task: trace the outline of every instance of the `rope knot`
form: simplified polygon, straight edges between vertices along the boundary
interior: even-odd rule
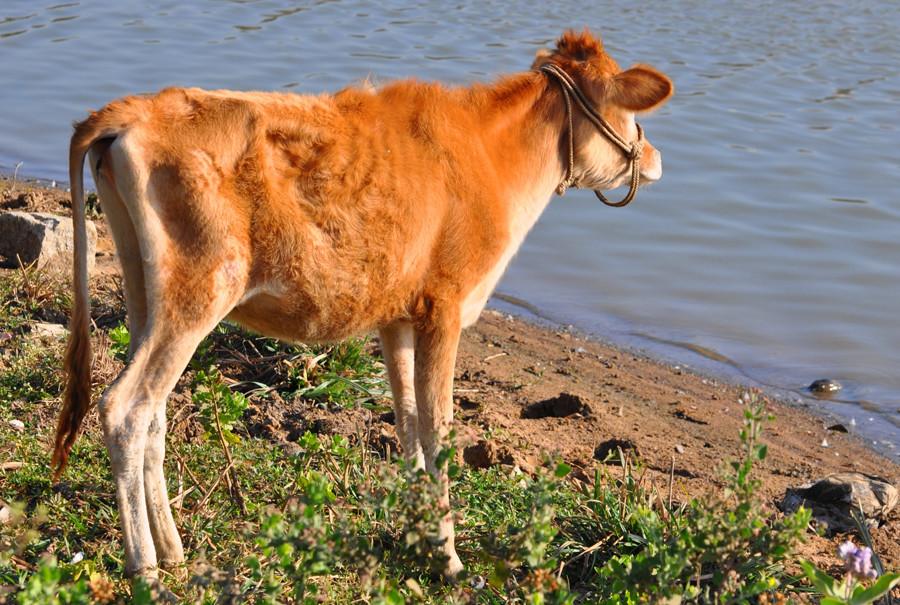
[[[629,160],[636,162],[639,161],[643,152],[644,144],[644,139],[639,139],[632,142],[630,150],[627,155]]]

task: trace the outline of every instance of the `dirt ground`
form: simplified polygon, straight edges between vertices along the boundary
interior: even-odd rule
[[[636,449],[648,470],[648,477],[664,491],[674,462],[674,493],[682,497],[720,488],[723,464],[739,455],[739,432],[743,423],[742,388],[706,378],[560,330],[537,326],[488,309],[477,324],[464,333],[456,374],[456,417],[465,428],[461,433],[490,434],[493,447],[525,466],[536,464],[540,452],[556,452],[588,478],[593,476],[596,449],[609,441]],[[763,435],[769,454],[757,467],[763,497],[775,508],[787,489],[836,472],[855,471],[883,477],[897,486],[900,468],[868,448],[858,437],[827,430],[825,422],[807,411],[772,400],[768,407],[775,418]],[[873,531],[876,548],[888,568],[900,567],[900,515],[896,509],[885,525]],[[556,400],[555,409],[576,407],[567,400],[576,399],[587,409],[564,417],[523,418],[538,403]],[[834,542],[813,537],[807,554],[832,559]]]
[[[557,454],[573,466],[575,477],[590,481],[604,451],[617,452],[616,446],[636,454],[647,470],[646,477],[666,493],[671,476],[676,500],[721,488],[723,464],[739,455],[739,432],[743,422],[742,388],[695,374],[552,327],[538,326],[488,309],[477,324],[464,332],[456,370],[455,409],[458,440],[467,462],[474,465],[513,464],[527,472],[540,464],[544,454]],[[774,512],[786,489],[840,471],[856,471],[882,477],[897,486],[900,481],[900,467],[871,450],[856,436],[828,430],[825,421],[806,410],[772,400],[769,409],[776,418],[763,434],[770,455],[757,468],[763,496]],[[276,400],[252,407],[247,418],[248,429],[254,434],[289,443],[311,426],[316,432],[367,433],[384,448],[397,448],[390,414],[377,415],[365,410],[328,409]],[[8,181],[0,181],[0,210],[67,212],[68,194],[58,190],[10,188]],[[900,569],[900,507],[873,533],[876,549],[888,569]],[[827,566],[834,563],[834,549],[841,536],[826,539],[811,535],[803,554]],[[100,274],[115,271],[114,248],[99,220],[98,266]],[[175,407],[183,393],[175,393],[170,407]]]

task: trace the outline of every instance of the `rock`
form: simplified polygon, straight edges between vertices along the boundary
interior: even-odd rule
[[[801,505],[811,509],[815,520],[830,533],[854,531],[856,527],[850,512],[860,508],[868,524],[878,526],[897,505],[900,499],[897,488],[882,478],[851,472],[830,475],[818,481],[787,490],[781,504],[782,510],[787,513],[795,512]]]
[[[840,433],[850,433],[847,427],[841,423],[837,423],[827,427],[827,430]]]
[[[34,213],[14,211],[0,214],[0,254],[6,258],[6,265],[15,266],[21,263],[27,265],[35,262],[42,267],[50,264],[66,268],[71,267],[74,245],[73,224],[72,219],[48,213]],[[88,246],[88,270],[93,268],[97,239],[96,227],[89,220],[87,224]]]
[[[469,584],[472,589],[479,591],[483,589],[486,585],[486,581],[484,577],[479,575],[469,577]]]
[[[383,424],[377,435],[373,430],[370,434],[369,442],[370,446],[376,449],[383,457],[387,458],[389,452],[391,457],[399,457],[403,455],[402,446],[393,429],[388,430],[391,425]]]
[[[35,322],[30,324],[31,332],[34,336],[61,339],[65,339],[68,335],[68,331],[66,327],[60,324],[43,322]]]
[[[5,525],[10,521],[11,517],[11,509],[7,506],[0,506],[0,525]]]
[[[673,416],[679,419],[684,420],[691,423],[702,425],[707,425],[710,423],[702,419],[697,418],[691,415],[683,408],[679,408],[673,412]]]
[[[594,458],[602,462],[613,464],[620,464],[622,461],[619,452],[621,450],[623,456],[630,454],[634,457],[640,457],[640,453],[636,444],[630,440],[622,439],[610,439],[599,444],[595,449],[594,454]]]
[[[590,409],[581,397],[563,392],[556,397],[533,403],[526,406],[522,411],[521,416],[526,419],[536,419],[550,417],[565,417],[580,413],[584,415],[590,415]]]
[[[514,464],[515,460],[511,452],[505,447],[497,448],[490,442],[485,440],[481,440],[474,444],[464,448],[463,453],[464,462],[468,465],[474,468],[483,469],[500,464]]]
[[[15,430],[22,433],[25,429],[25,425],[23,421],[17,419],[13,419],[8,422],[9,426]]]
[[[457,402],[460,408],[464,410],[477,410],[480,406],[479,402],[464,396],[457,397]]]
[[[808,390],[813,394],[819,396],[829,396],[840,391],[843,387],[837,380],[827,379],[817,379],[808,386]]]

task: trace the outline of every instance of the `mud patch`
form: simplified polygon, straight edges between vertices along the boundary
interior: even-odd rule
[[[623,456],[640,457],[640,452],[636,443],[626,439],[614,439],[605,440],[595,448],[593,455],[595,459],[608,464],[621,464]]]
[[[463,459],[466,464],[474,468],[483,469],[491,467],[500,464],[507,464],[511,465],[515,463],[514,457],[511,451],[504,447],[500,446],[496,446],[490,442],[482,440],[463,449]]]
[[[561,392],[558,396],[527,405],[522,411],[521,417],[525,419],[536,419],[552,417],[559,418],[571,416],[576,414],[589,415],[591,410],[581,397],[565,392]]]

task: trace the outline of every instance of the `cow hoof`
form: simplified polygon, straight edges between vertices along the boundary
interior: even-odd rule
[[[153,582],[158,581],[159,575],[159,569],[155,566],[151,567],[147,567],[134,571],[126,568],[126,577],[130,577],[135,584],[141,579],[149,585]]]
[[[186,582],[189,576],[187,565],[184,560],[179,561],[160,561],[159,566],[165,575],[172,578],[177,582],[182,583]]]
[[[163,584],[159,579],[158,570],[154,568],[150,570],[145,570],[134,576],[132,592],[136,600],[139,593],[149,598],[149,602],[155,603],[172,604],[179,603],[180,599]]]
[[[465,569],[460,559],[457,554],[454,552],[451,553],[444,569],[443,574],[445,581],[452,583],[456,582],[459,575]]]

